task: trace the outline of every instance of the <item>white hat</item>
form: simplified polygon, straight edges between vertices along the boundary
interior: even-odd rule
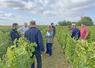
[[[77,25],[73,23],[72,25],[74,26]]]

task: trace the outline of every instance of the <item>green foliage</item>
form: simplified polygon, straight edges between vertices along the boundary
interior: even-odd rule
[[[8,47],[8,49],[7,49],[7,53],[5,54],[5,58],[0,61],[0,64],[1,66],[0,67],[2,67],[2,68],[29,68],[30,65],[34,62],[34,56],[33,53],[35,52],[35,47],[36,47],[36,44],[35,43],[31,43],[24,38],[20,38],[18,41],[17,40],[14,42],[14,45],[12,45],[11,47]],[[17,46],[17,45],[19,45]],[[18,42],[18,43],[17,43]]]
[[[65,52],[65,55],[67,59],[70,63],[72,67],[73,68],[95,68],[95,30],[94,32],[95,28],[92,26],[90,26],[89,29],[90,33],[89,37],[87,41],[78,40],[78,41],[75,40],[70,37],[70,32],[68,28],[64,26],[65,27],[61,26],[58,26],[56,32],[57,30],[56,34],[57,33],[56,35],[57,39],[61,46],[63,51]],[[33,54],[35,50],[36,45],[35,43],[31,43],[24,38],[20,38],[19,40],[14,42],[15,44],[11,46],[10,43],[9,32],[1,32],[3,31],[3,27],[2,30],[0,33],[0,58],[1,56],[0,63],[0,68],[29,68],[30,65],[34,62],[34,58]],[[45,25],[45,27],[43,26],[44,27],[39,27],[43,35],[44,41],[45,44],[45,36],[47,29]],[[17,46],[18,44],[18,48]]]
[[[95,25],[94,24],[94,23],[90,17],[82,17],[78,24],[80,25],[81,24],[85,24],[89,26]]]
[[[66,27],[58,27],[57,32],[58,30],[57,37],[57,38],[62,48],[65,53],[66,58],[70,63],[72,68],[95,68],[95,40],[91,39],[93,38],[90,38],[91,37],[93,36],[90,36],[89,39],[90,40],[85,41],[87,40],[79,40],[77,41],[73,39],[70,37],[70,33],[67,31]],[[89,28],[91,29],[91,27]],[[89,30],[91,31],[93,30]]]
[[[0,57],[4,57],[2,56],[6,53],[8,46],[9,48],[10,42],[9,32],[5,32],[7,33],[0,32]]]
[[[61,26],[67,26],[73,24],[71,23],[76,23],[78,25],[85,24],[89,26],[95,25],[94,24],[93,20],[89,17],[82,17],[78,22],[74,22],[63,20],[65,21],[60,21],[57,23]]]

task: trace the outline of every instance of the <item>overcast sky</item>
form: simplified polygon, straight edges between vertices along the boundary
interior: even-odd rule
[[[38,24],[48,24],[52,22],[53,22],[57,23],[58,21],[67,20],[73,21],[77,21],[83,16],[90,16],[93,20],[95,23],[95,0],[0,0],[0,25],[9,25],[13,23],[14,22],[18,22],[19,24],[23,24],[24,22],[28,22],[32,20],[36,20]]]

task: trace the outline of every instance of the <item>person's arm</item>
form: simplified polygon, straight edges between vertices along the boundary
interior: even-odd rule
[[[19,33],[17,31],[15,35],[18,40],[20,37],[21,37]]]
[[[71,36],[73,39],[74,35],[74,30],[72,30],[71,32]]]
[[[84,38],[84,39],[88,39],[87,38],[89,34],[89,31],[87,27],[85,30],[86,34]]]
[[[43,40],[43,39],[42,35],[40,31],[38,31],[38,44],[40,47],[41,51],[44,51]]]
[[[46,37],[46,38],[53,37],[53,31],[51,32],[47,32]]]
[[[27,30],[24,35],[25,38],[27,38]]]
[[[21,27],[19,28],[17,28],[19,29],[16,31],[21,32],[23,31],[23,28]]]
[[[53,37],[53,31],[51,32],[49,37]]]
[[[47,39],[48,35],[48,31],[45,36]]]
[[[78,40],[80,37],[80,31],[79,29],[78,36]]]
[[[54,25],[53,30],[54,33],[53,36],[55,36],[56,32],[56,27]]]
[[[13,44],[15,39],[15,35],[14,32],[11,31],[10,33],[11,43]]]
[[[24,30],[23,32],[24,28],[22,27],[20,27],[17,31],[21,34],[19,35],[23,35],[23,34]]]
[[[80,30],[78,29],[76,30],[75,39],[78,40],[80,36]]]

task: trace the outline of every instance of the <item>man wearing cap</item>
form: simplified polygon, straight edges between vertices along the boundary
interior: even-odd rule
[[[43,40],[41,32],[36,26],[36,22],[35,21],[31,21],[30,24],[29,28],[25,33],[25,37],[26,37],[28,41],[33,42],[35,42],[37,45],[36,49],[35,47],[35,51],[34,55],[36,56],[37,62],[37,68],[42,68],[42,64],[41,55],[41,51],[44,51],[43,42]],[[35,64],[33,63],[31,66],[31,68],[35,68]]]
[[[15,39],[19,39],[20,37],[19,33],[17,32],[18,24],[17,23],[13,23],[12,28],[11,32],[10,30],[11,43],[13,44]]]
[[[76,29],[76,24],[72,24],[71,37],[77,40],[80,38],[80,31],[77,27]]]

